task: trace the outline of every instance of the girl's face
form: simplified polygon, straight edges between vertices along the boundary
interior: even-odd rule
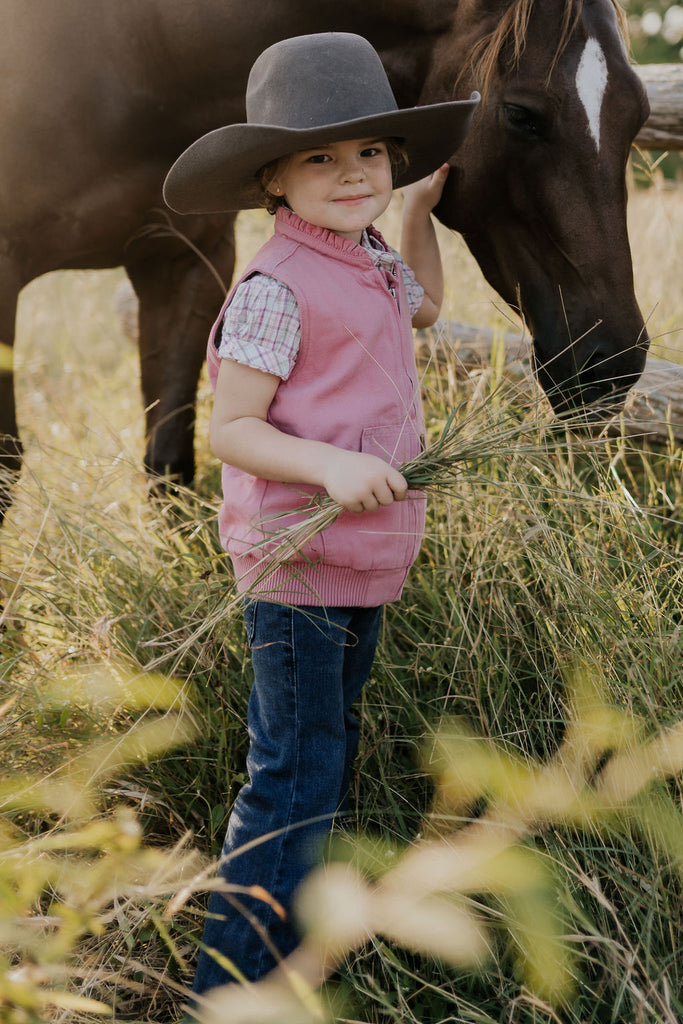
[[[301,218],[314,225],[331,231],[359,243],[362,232],[388,207],[392,193],[392,171],[386,143],[382,140],[364,139],[335,142],[314,149],[293,154],[279,162],[267,186],[268,193],[285,197],[290,208]]]

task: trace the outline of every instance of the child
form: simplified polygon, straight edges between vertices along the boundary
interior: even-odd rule
[[[212,450],[223,463],[223,504],[219,517],[221,540],[232,558],[240,591],[246,592],[245,619],[255,678],[249,704],[249,782],[241,789],[230,818],[221,872],[226,891],[212,895],[194,987],[195,996],[233,979],[257,980],[299,941],[291,919],[292,897],[347,794],[350,764],[357,749],[358,726],[350,711],[372,667],[383,603],[397,600],[420,544],[424,521],[424,495],[409,492],[397,465],[419,453],[424,431],[410,325],[429,326],[438,317],[443,291],[440,257],[430,213],[438,201],[449,169],[445,163],[465,136],[477,99],[399,110],[377,53],[363,37],[344,33],[325,33],[284,40],[267,49],[253,65],[247,89],[247,123],[225,127],[201,138],[178,159],[165,182],[165,199],[176,211],[205,213],[267,205],[276,213],[275,230],[231,292],[209,339],[208,366],[216,397],[209,430]],[[328,493],[347,510],[297,556],[263,577],[273,516],[297,509],[311,496]],[[394,186],[406,187],[402,231],[403,261],[371,225],[388,207]]]

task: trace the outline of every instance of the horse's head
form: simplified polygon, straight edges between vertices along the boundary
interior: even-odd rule
[[[558,412],[593,403],[615,405],[642,372],[649,340],[634,294],[632,264],[626,224],[625,168],[632,142],[649,113],[645,91],[629,63],[614,0],[468,0],[460,3],[452,36],[438,44],[423,101],[479,89],[485,97],[469,136],[452,161],[453,168],[436,215],[446,224],[462,233],[490,283],[512,307],[518,308],[533,335],[536,368],[540,381]]]

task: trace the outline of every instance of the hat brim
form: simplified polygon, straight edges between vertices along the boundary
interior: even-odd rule
[[[335,124],[304,129],[294,129],[254,124],[233,124],[212,131],[200,138],[180,155],[166,177],[163,192],[166,203],[176,212],[206,214],[253,208],[262,205],[262,191],[256,175],[264,165],[287,154],[312,148],[319,145],[356,138],[398,138],[406,149],[408,166],[396,175],[395,186],[400,187],[425,177],[450,158],[463,141],[481,96],[475,92],[466,100],[403,109]]]

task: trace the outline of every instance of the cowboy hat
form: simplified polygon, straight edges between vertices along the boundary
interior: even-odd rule
[[[357,34],[329,32],[287,38],[267,48],[256,60],[249,75],[246,93],[247,123],[224,126],[201,137],[180,155],[167,175],[164,187],[165,202],[179,213],[212,213],[262,206],[262,190],[257,174],[265,164],[291,153],[343,140],[370,138],[398,138],[408,157],[408,166],[396,174],[395,187],[403,186],[430,174],[453,154],[464,138],[480,96],[474,92],[468,100],[399,109],[378,54],[367,40]]]

